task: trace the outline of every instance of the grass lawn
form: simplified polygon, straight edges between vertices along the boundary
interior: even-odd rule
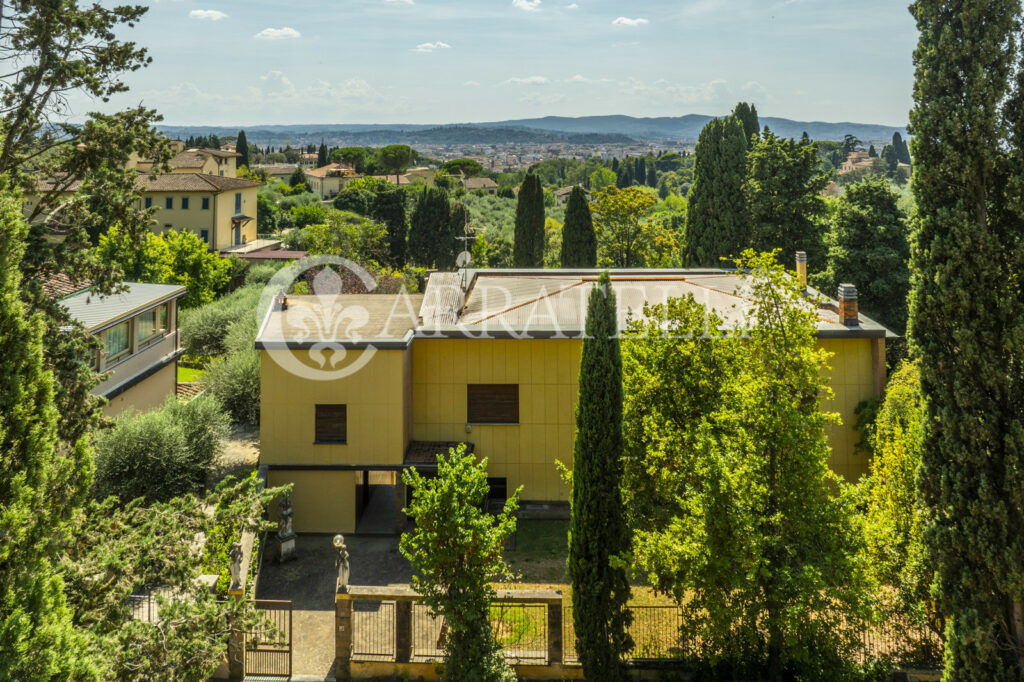
[[[206,373],[205,370],[183,367],[179,365],[177,369],[177,382],[182,383],[199,382]]]

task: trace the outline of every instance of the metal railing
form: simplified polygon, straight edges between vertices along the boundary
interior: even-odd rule
[[[373,660],[390,661],[395,659],[395,609],[396,605],[394,601],[376,601],[354,600],[352,605],[353,633],[353,657],[362,660]]]
[[[497,603],[491,606],[490,618],[496,639],[503,648],[507,660],[516,663],[546,664],[548,657],[548,637],[547,606],[539,604]]]
[[[672,660],[682,657],[683,651],[680,629],[682,622],[682,611],[674,606],[630,606],[632,621],[628,629],[634,643],[633,649],[627,660],[639,661],[646,660]],[[563,608],[563,643],[566,662],[578,662],[572,607],[568,606]]]

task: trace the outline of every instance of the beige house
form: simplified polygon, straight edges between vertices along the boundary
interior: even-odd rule
[[[490,178],[486,177],[475,177],[471,178],[464,178],[460,180],[463,187],[467,191],[481,190],[492,195],[496,194],[499,188],[496,182]]]
[[[346,163],[332,163],[318,168],[305,170],[306,182],[311,192],[319,194],[323,200],[332,198],[338,194],[348,181],[358,176],[351,165]]]
[[[237,173],[237,160],[241,155],[233,151],[206,148],[178,149],[172,145],[177,153],[168,161],[172,173],[196,173],[234,178]],[[137,158],[133,158],[128,165],[142,171],[151,171],[153,167],[153,160],[141,160]]]
[[[177,323],[177,300],[187,293],[186,287],[177,285],[138,283],[126,283],[126,292],[109,296],[99,296],[86,287],[67,293],[67,277],[63,282],[47,282],[44,288],[55,295],[71,317],[102,342],[103,346],[93,359],[93,368],[100,373],[111,372],[110,376],[94,388],[92,392],[109,400],[104,409],[105,416],[113,417],[129,409],[145,411],[161,405],[169,396],[175,395],[177,386],[177,361],[184,351],[180,347]]]
[[[564,187],[553,192],[557,205],[564,208],[567,204],[574,186],[567,186],[569,187]],[[583,190],[589,201],[590,198],[590,191],[583,187]]]

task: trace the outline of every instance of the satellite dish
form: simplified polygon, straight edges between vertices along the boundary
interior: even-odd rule
[[[471,253],[468,251],[463,251],[457,255],[456,263],[457,267],[461,268],[465,268],[470,264],[471,260]]]

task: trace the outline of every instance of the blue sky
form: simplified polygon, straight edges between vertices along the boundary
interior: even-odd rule
[[[912,63],[916,29],[903,1],[884,0],[428,0],[156,0],[139,26],[121,35],[149,47],[153,65],[128,77],[132,92],[114,101],[119,106],[141,102],[160,110],[168,124],[251,125],[261,123],[446,123],[555,115],[599,115],[668,116],[724,113],[739,99],[753,100],[762,114],[804,120],[847,121],[903,125],[911,105]],[[98,106],[79,101],[74,106],[80,113]]]

